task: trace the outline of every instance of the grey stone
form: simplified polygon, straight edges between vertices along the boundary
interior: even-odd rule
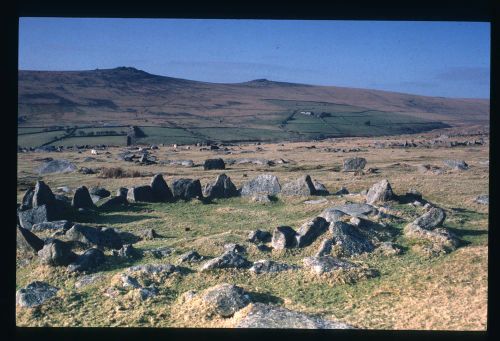
[[[237,269],[250,267],[251,263],[239,254],[231,251],[226,251],[220,256],[213,259],[209,260],[203,264],[200,270],[203,271],[215,269],[237,268]]]
[[[221,170],[225,169],[225,164],[223,159],[219,158],[219,159],[206,159],[203,166],[204,170]]]
[[[314,179],[313,183],[315,190],[315,194],[318,195],[328,195],[330,194],[325,185],[315,180]]]
[[[121,273],[120,278],[122,282],[122,286],[128,288],[128,287],[132,288],[137,289],[141,288],[141,286],[136,278],[132,276],[126,274],[122,274]]]
[[[72,205],[75,209],[84,208],[90,209],[95,208],[95,205],[92,200],[90,196],[90,194],[86,186],[81,186],[75,190],[74,197],[73,195]]]
[[[205,303],[214,309],[215,313],[222,317],[230,317],[234,315],[234,313],[241,309],[250,303],[250,299],[243,289],[240,287],[225,283],[223,283],[210,288],[206,289],[202,298]]]
[[[156,286],[152,285],[150,285],[152,286],[139,288],[139,296],[142,301],[143,299],[143,301],[156,296],[159,294],[159,290]]]
[[[152,179],[151,183],[151,187],[153,196],[153,199],[158,202],[169,202],[173,201],[173,196],[172,192],[163,178],[164,177],[160,174],[156,174]]]
[[[261,242],[262,243],[266,243],[270,241],[272,236],[270,232],[259,230],[251,231],[248,236],[248,241],[253,243],[257,243]]]
[[[104,279],[104,275],[100,273],[94,273],[96,274],[85,275],[79,278],[75,283],[75,287],[76,289],[80,289],[93,284],[100,280]]]
[[[304,204],[311,205],[315,205],[322,204],[327,202],[329,201],[325,198],[320,198],[322,199],[314,200],[308,200],[304,201]]]
[[[244,184],[241,190],[241,196],[251,196],[255,194],[259,194],[276,195],[281,191],[281,187],[276,176],[269,174],[261,174]]]
[[[374,246],[371,241],[364,236],[359,230],[358,228],[346,223],[338,221],[331,224],[330,227],[334,242],[335,245],[341,248],[343,255],[350,256],[367,252],[370,252],[374,250]]]
[[[41,166],[39,167],[38,171],[39,175],[47,174],[62,173],[73,172],[77,170],[77,167],[72,163],[67,160],[63,159],[59,159],[61,160],[53,160],[45,163]]]
[[[55,197],[49,186],[48,186],[42,181],[37,181],[34,191],[32,201],[32,207],[35,208],[41,206],[46,205],[49,207],[53,206],[55,202]]]
[[[105,262],[105,257],[104,253],[100,250],[95,248],[87,249],[83,254],[78,256],[74,263],[70,264],[68,267],[68,272],[85,271],[91,270]]]
[[[355,203],[350,203],[342,205],[331,208],[332,212],[334,211],[332,210],[337,210],[354,217],[363,217],[373,215],[377,215],[378,211],[375,207],[369,204]]]
[[[153,249],[144,251],[144,254],[151,254],[153,257],[158,258],[163,258],[168,256],[172,254],[175,251],[171,248],[167,247],[161,247],[159,248]]]
[[[296,237],[297,233],[294,229],[288,226],[280,226],[274,229],[272,237],[271,244],[274,249],[282,249],[295,247],[297,242]]]
[[[190,262],[188,263],[194,262],[198,262],[204,259],[204,257],[200,255],[199,254],[199,253],[193,250],[191,250],[181,255],[178,259],[179,263]]]
[[[343,163],[343,171],[346,172],[360,171],[360,170],[364,169],[364,168],[366,164],[366,159],[364,158],[359,157],[355,157],[353,158],[349,158],[344,160]]]
[[[266,273],[273,273],[291,270],[295,270],[299,268],[298,267],[294,265],[290,265],[283,263],[276,262],[272,260],[260,260],[255,262],[254,262],[252,266],[249,270],[250,271],[257,274]]]
[[[467,163],[465,161],[461,160],[443,160],[444,165],[450,168],[457,170],[467,170],[469,167]]]
[[[18,212],[19,222],[22,227],[28,229],[26,230],[31,230],[33,225],[36,224],[46,222],[52,220],[56,218],[53,213],[53,209],[49,209],[48,205],[42,205],[33,208]]]
[[[231,179],[224,174],[220,174],[217,178],[215,182],[210,184],[210,183],[206,184],[203,190],[203,195],[208,198],[212,199],[217,198],[226,198],[238,196],[238,192],[235,185],[232,183]]]
[[[320,257],[328,255],[331,253],[333,244],[334,244],[334,240],[330,238],[327,238],[322,241],[319,248],[315,255],[315,257]]]
[[[116,196],[121,197],[125,197],[126,199],[128,192],[128,188],[122,187],[120,187],[117,191]]]
[[[424,229],[414,224],[407,224],[404,229],[404,233],[407,238],[425,240],[433,244],[434,244],[435,248],[448,252],[455,250],[460,244],[460,240],[455,235],[445,228],[436,228],[432,230]]]
[[[298,179],[284,184],[281,189],[281,194],[288,196],[306,196],[315,195],[316,191],[315,187],[309,175],[304,175]]]
[[[44,242],[34,234],[30,232],[30,231],[19,226],[17,226],[17,236],[16,234],[17,242],[17,248],[25,252],[36,255],[38,251],[44,247]]]
[[[485,205],[489,205],[489,195],[485,194],[481,195],[480,195],[474,199],[475,202],[479,204]]]
[[[328,222],[331,223],[337,221],[348,215],[336,207],[332,207],[324,210],[320,215],[322,217]]]
[[[201,188],[201,184],[199,180],[187,179],[177,179],[172,182],[172,188],[173,194],[175,199],[191,200],[196,198],[199,199],[203,199],[202,189]]]
[[[127,194],[127,198],[128,202],[134,203],[135,202],[154,202],[153,192],[151,186],[149,185],[144,185],[146,186],[141,186],[129,188]]]
[[[113,197],[108,197],[103,199],[99,204],[99,208],[104,209],[115,209],[124,206],[128,205],[128,201],[126,197],[127,196],[117,196]]]
[[[65,266],[73,262],[76,256],[71,250],[70,245],[64,242],[57,239],[55,239],[44,245],[42,249],[38,251],[38,255],[42,263],[54,266]]]
[[[337,195],[344,195],[349,194],[349,192],[347,188],[345,187],[341,187],[341,189],[334,194]]]
[[[433,229],[438,226],[442,225],[442,224],[446,218],[445,212],[441,208],[433,207],[428,211],[418,218],[411,223],[421,228],[429,230]]]
[[[272,328],[287,329],[355,329],[353,326],[339,322],[325,319],[313,315],[297,312],[281,307],[260,303],[252,304],[248,314],[237,323],[236,328],[263,328],[268,329]]]
[[[49,299],[55,296],[59,288],[52,286],[45,282],[39,281],[35,281],[22,288],[16,292],[16,304],[22,307],[34,307],[38,306],[42,304]]]
[[[389,201],[394,199],[395,197],[390,184],[387,179],[384,179],[379,182],[375,184],[371,187],[366,195],[366,200],[368,204],[381,203]]]
[[[119,234],[113,229],[98,229],[93,227],[77,224],[76,223],[73,227],[66,231],[65,236],[69,241],[73,241],[82,243],[86,245],[89,245],[102,247],[106,247],[114,249],[120,249],[123,245]]]
[[[229,252],[228,251],[237,253],[242,254],[246,253],[246,250],[244,246],[234,243],[228,243],[223,246],[225,252]]]
[[[325,219],[321,217],[317,217],[312,220],[303,224],[297,231],[296,239],[297,241],[296,243],[297,247],[304,247],[309,245],[316,240],[316,238],[325,232],[328,228],[329,223]]]
[[[358,266],[351,262],[330,256],[323,256],[321,257],[307,257],[303,259],[304,266],[308,268],[313,272],[319,275],[341,269],[352,269],[358,267]]]
[[[149,275],[159,274],[161,275],[168,276],[176,272],[180,272],[180,268],[174,265],[170,264],[147,264],[143,265],[138,265],[130,267],[126,270],[129,273],[138,272],[143,273]]]
[[[113,255],[114,255],[121,258],[126,258],[133,259],[141,257],[141,252],[137,249],[133,247],[134,246],[130,244],[126,244],[122,246],[122,248],[117,251],[113,249]]]
[[[111,192],[102,187],[92,187],[91,189],[90,187],[89,193],[92,195],[99,196],[97,197],[104,198],[109,197],[111,194]]]
[[[31,231],[40,231],[55,230],[59,230],[63,231],[67,230],[73,226],[73,223],[69,221],[65,220],[60,220],[58,221],[43,222],[41,223],[33,224],[31,228]]]
[[[35,191],[34,187],[30,187],[25,193],[23,196],[21,207],[21,210],[31,209],[32,207],[34,192]]]
[[[140,235],[143,240],[152,240],[159,237],[159,236],[154,229],[145,229],[147,230],[143,230]]]

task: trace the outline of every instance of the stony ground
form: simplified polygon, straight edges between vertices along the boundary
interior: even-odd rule
[[[477,195],[488,194],[489,165],[483,163],[489,159],[489,145],[446,148],[373,148],[374,141],[386,142],[396,138],[360,139],[351,138],[319,142],[229,146],[230,155],[217,151],[164,147],[150,152],[160,161],[189,159],[194,161],[195,167],[155,164],[146,166],[120,160],[116,156],[124,148],[108,148],[110,154],[90,155],[90,150],[79,153],[68,151],[57,153],[18,153],[18,203],[27,187],[42,179],[57,194],[57,187],[102,186],[114,193],[118,188],[149,184],[152,174],[162,173],[169,186],[173,178],[199,178],[203,186],[225,172],[238,187],[253,177],[265,173],[276,175],[282,184],[306,174],[325,185],[332,194],[344,186],[352,193],[358,193],[387,178],[396,194],[404,194],[410,187],[419,190],[425,199],[444,209],[447,215],[444,226],[465,242],[456,251],[432,257],[422,253],[402,233],[403,226],[420,214],[420,209],[406,204],[392,204],[390,211],[402,219],[390,225],[398,231],[395,241],[403,248],[403,254],[390,256],[374,253],[356,256],[350,259],[378,270],[379,276],[360,280],[354,283],[325,280],[302,270],[256,275],[244,270],[217,270],[200,273],[198,263],[183,265],[189,270],[187,274],[172,276],[159,282],[160,294],[145,301],[126,295],[115,299],[104,295],[116,276],[132,265],[152,263],[175,263],[182,253],[193,249],[206,258],[221,255],[224,243],[235,242],[247,247],[247,260],[269,259],[290,264],[302,265],[302,258],[315,254],[320,240],[305,248],[282,251],[261,251],[246,241],[249,232],[256,229],[271,231],[279,225],[288,225],[296,229],[303,223],[319,215],[325,208],[348,202],[362,202],[365,198],[358,194],[325,196],[326,201],[313,204],[303,203],[320,197],[279,197],[276,202],[265,204],[252,202],[247,198],[216,199],[210,205],[198,201],[167,203],[137,203],[123,209],[75,215],[73,221],[93,226],[113,227],[136,234],[147,228],[154,228],[162,238],[138,241],[133,247],[143,251],[164,246],[174,248],[174,252],[160,260],[150,255],[134,260],[120,261],[110,256],[107,261],[93,272],[102,276],[90,285],[76,288],[75,284],[82,276],[67,273],[64,268],[44,266],[35,258],[30,261],[18,256],[16,283],[18,289],[36,280],[45,281],[61,289],[53,299],[36,308],[16,308],[17,326],[121,326],[174,327],[235,326],[227,321],[198,319],[179,312],[181,296],[190,290],[200,291],[220,283],[230,283],[241,287],[251,294],[253,301],[274,304],[296,311],[314,314],[361,328],[392,329],[486,330],[487,290],[488,206],[475,203]],[[70,160],[79,168],[120,167],[141,172],[143,177],[108,179],[95,174],[67,173],[38,176],[36,169],[47,157]],[[259,158],[273,160],[282,159],[288,162],[271,166],[250,164],[228,165],[225,170],[203,170],[202,163],[206,159],[220,157],[224,159]],[[364,174],[341,172],[342,159],[353,156],[365,157],[367,162]],[[466,171],[450,170],[442,164],[445,159],[465,160],[470,166]],[[416,167],[421,164],[430,164],[442,167],[442,174],[422,173]],[[361,149],[349,152],[326,152],[325,148]],[[403,141],[417,136],[397,137]],[[91,155],[96,161],[82,161]],[[39,237],[48,237],[49,233],[38,233]],[[377,168],[373,173],[366,172],[368,168]],[[428,133],[423,139],[434,136]]]

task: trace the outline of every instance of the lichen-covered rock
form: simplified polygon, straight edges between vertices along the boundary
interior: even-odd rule
[[[289,265],[284,263],[280,263],[272,260],[261,260],[254,262],[252,266],[249,270],[250,271],[256,274],[267,273],[273,273],[285,271],[298,269],[298,267],[294,265]]]
[[[175,199],[191,200],[196,198],[201,200],[203,197],[200,180],[184,179],[177,179],[172,182],[172,188],[173,194]]]
[[[202,256],[197,252],[193,250],[191,250],[179,256],[178,261],[179,263],[190,262],[188,263],[194,262],[198,262],[203,260],[205,258]]]
[[[282,249],[295,247],[297,242],[296,237],[297,233],[294,229],[288,226],[280,226],[275,228],[273,232],[271,243],[274,249]]]
[[[320,215],[320,217],[322,217],[329,223],[330,223],[341,220],[342,218],[347,216],[347,214],[339,210],[335,207],[331,207],[333,208],[328,208],[323,211]]]
[[[444,165],[450,168],[457,170],[467,170],[469,167],[467,163],[465,161],[461,160],[443,160]]]
[[[395,197],[390,184],[387,179],[385,179],[375,184],[371,187],[366,195],[366,200],[368,204],[383,203],[394,199]]]
[[[297,231],[296,239],[297,241],[296,243],[297,247],[304,247],[309,245],[319,236],[326,231],[327,231],[329,223],[325,219],[321,217],[317,217],[303,224]]]
[[[128,205],[128,201],[126,196],[117,196],[113,197],[108,197],[101,201],[99,205],[100,210],[101,209],[115,209],[124,206]]]
[[[19,222],[20,226],[28,230],[31,230],[33,225],[36,224],[50,221],[55,219],[56,217],[53,212],[53,209],[46,205],[41,205],[33,208],[18,212]]]
[[[78,188],[75,191],[72,202],[72,206],[76,209],[83,208],[95,208],[95,205],[86,186],[82,186]]]
[[[141,252],[137,249],[132,246],[134,245],[128,244],[124,244],[121,249],[117,250],[113,250],[113,255],[122,258],[127,258],[132,259],[139,258],[142,256]]]
[[[268,231],[264,231],[257,229],[259,230],[251,231],[248,236],[248,241],[252,243],[266,243],[270,241],[271,241],[272,235]]]
[[[350,269],[355,268],[358,266],[351,262],[330,256],[324,256],[320,257],[307,257],[303,259],[303,263],[305,267],[310,269],[313,272],[319,275],[325,273],[334,271],[340,269]]]
[[[219,158],[217,159],[208,159],[204,161],[203,168],[205,170],[221,170],[225,169],[225,163],[223,159]]]
[[[280,185],[277,177],[273,175],[269,174],[261,174],[244,184],[241,190],[241,196],[251,196],[255,194],[265,194],[274,196],[280,193],[281,189],[281,185]]]
[[[238,196],[238,192],[236,186],[232,183],[231,179],[224,174],[220,174],[214,183],[207,183],[203,190],[203,195],[208,198],[212,199],[217,198],[227,198],[231,197]]]
[[[353,158],[349,158],[344,160],[343,163],[343,171],[346,172],[351,172],[363,170],[366,164],[366,159],[361,157],[355,157]]]
[[[55,201],[55,197],[49,186],[48,186],[42,181],[37,181],[34,191],[32,199],[32,207],[34,208],[45,205],[49,206],[49,207],[53,205]]]
[[[147,229],[142,231],[141,231],[140,235],[143,240],[152,240],[160,237],[154,229]]]
[[[150,185],[144,185],[146,186],[141,186],[129,188],[127,194],[127,198],[128,202],[154,202],[153,191]]]
[[[334,244],[334,240],[331,238],[327,238],[322,241],[319,248],[315,255],[315,257],[320,257],[328,255],[331,253],[333,244]]]
[[[281,189],[281,194],[288,196],[308,196],[315,195],[316,191],[315,187],[309,175],[304,175],[298,179],[284,184]]]
[[[328,195],[330,194],[328,190],[325,185],[315,180],[314,179],[313,183],[315,190],[315,194],[318,195]]]
[[[78,256],[75,261],[68,266],[68,272],[82,271],[86,271],[94,269],[105,261],[105,257],[104,253],[100,250],[95,248],[90,248],[92,249],[87,250],[81,255]]]
[[[120,249],[123,245],[120,235],[113,229],[100,229],[88,226],[76,224],[66,232],[65,236],[67,240],[82,243],[86,245],[104,247],[115,249]]]
[[[40,281],[36,281],[29,284],[25,287],[20,289],[16,292],[16,304],[22,307],[34,307],[38,306],[42,304],[49,299],[56,295],[59,288],[52,286],[45,282]]]
[[[358,228],[346,223],[341,221],[337,221],[330,225],[330,229],[333,236],[334,243],[335,247],[341,250],[342,255],[346,256],[350,256],[367,252],[370,252],[374,250],[374,246],[371,241],[364,236],[359,230]]]
[[[428,211],[418,218],[411,223],[424,229],[430,230],[442,225],[446,217],[445,211],[440,208],[436,207],[432,207]]]
[[[414,224],[409,224],[405,226],[404,231],[405,236],[410,239],[415,239],[425,241],[433,247],[431,248],[446,253],[450,252],[454,250],[460,245],[460,241],[458,237],[445,228],[436,228],[432,230],[428,230],[420,227]]]
[[[73,172],[77,170],[77,167],[72,163],[67,160],[63,159],[59,159],[61,160],[53,160],[45,163],[41,166],[38,169],[39,176],[40,175],[47,174],[62,173]]]
[[[65,231],[72,227],[73,223],[69,221],[65,220],[58,220],[60,221],[56,221],[44,222],[35,224],[31,227],[31,231],[41,232],[50,230],[51,231]]]
[[[248,296],[242,288],[231,284],[223,283],[207,289],[202,296],[202,300],[213,309],[216,314],[225,318],[233,316],[238,311],[250,303],[250,300]]]
[[[247,309],[244,316],[240,318],[235,327],[238,328],[273,328],[296,329],[355,329],[353,326],[343,323],[326,319],[312,315],[294,311],[281,307],[260,303],[252,303]]]
[[[220,256],[213,259],[209,260],[203,264],[200,270],[203,271],[214,269],[218,269],[235,268],[239,269],[248,267],[252,264],[249,261],[239,254],[231,251],[226,251]]]
[[[161,174],[156,174],[152,179],[150,184],[152,192],[153,200],[159,202],[169,202],[173,201],[173,195],[170,189]]]
[[[229,252],[228,251],[237,253],[242,254],[246,253],[246,248],[243,246],[239,244],[233,243],[228,243],[223,246],[225,252]]]
[[[43,248],[38,251],[38,255],[42,263],[54,266],[65,266],[73,262],[76,256],[71,250],[71,246],[62,241],[57,239],[53,239],[48,243],[43,246]]]
[[[34,234],[30,232],[30,231],[19,226],[17,226],[17,248],[21,250],[30,254],[37,254],[44,246],[44,242]]]

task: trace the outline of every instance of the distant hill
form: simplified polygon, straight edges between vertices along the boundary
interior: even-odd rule
[[[489,101],[481,99],[456,99],[415,95],[374,90],[277,82],[263,79],[231,84],[209,83],[155,75],[129,67],[86,71],[19,71],[18,117],[19,127],[74,126],[93,126],[132,125],[181,129],[184,135],[199,139],[238,140],[239,136],[245,139],[293,139],[335,136],[359,136],[393,134],[422,131],[449,126],[489,125]],[[225,138],[223,132],[230,132],[230,137]],[[150,132],[151,137],[159,132]]]

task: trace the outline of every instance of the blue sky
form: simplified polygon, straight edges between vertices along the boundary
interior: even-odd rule
[[[27,18],[21,18],[19,24],[19,70],[84,70],[130,66],[155,74],[203,81],[227,83],[241,82],[259,78],[300,83],[377,89],[433,96],[468,98],[489,98],[490,68],[490,23],[443,22],[332,21],[280,20],[136,19]]]

